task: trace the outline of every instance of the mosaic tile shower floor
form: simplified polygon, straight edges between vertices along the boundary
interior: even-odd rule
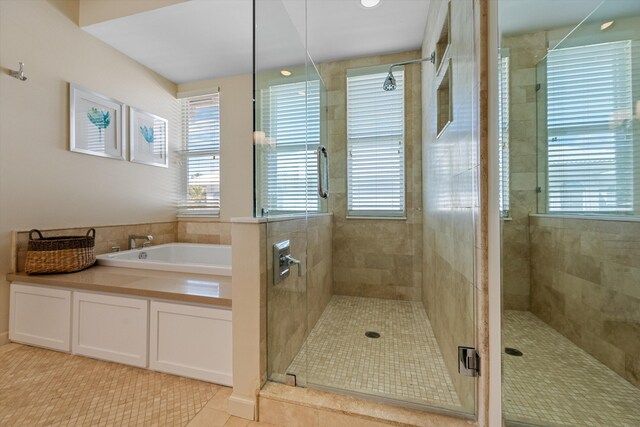
[[[221,387],[208,383],[97,360],[32,347],[9,344],[17,347],[0,353],[0,426],[104,426],[111,425],[144,426],[158,425],[169,426],[185,426],[207,403]]]
[[[460,409],[460,402],[456,393],[423,305],[419,302],[401,301],[334,295],[300,351],[287,370],[301,377],[314,385],[335,388],[418,404]],[[382,337],[375,339],[365,337],[365,331],[379,332]]]
[[[595,359],[531,313],[520,311],[505,311],[503,319],[503,343],[505,347],[515,347],[525,354],[521,357],[503,355],[503,409],[507,420],[548,426],[574,426],[578,427],[605,426],[640,426],[640,390]]]

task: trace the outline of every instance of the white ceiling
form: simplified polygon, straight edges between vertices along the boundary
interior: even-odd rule
[[[304,48],[305,26],[308,39],[308,49],[315,63],[419,49],[423,39],[430,0],[383,0],[376,8],[364,9],[358,0],[307,0],[306,6],[308,19],[305,24],[305,2],[301,0],[256,0],[256,69],[263,70],[304,64],[305,58]],[[88,32],[175,83],[182,83],[250,73],[253,67],[252,0],[191,0],[186,2],[85,27]],[[501,32],[506,35],[576,25],[600,4],[603,0],[500,0],[499,7]],[[640,14],[640,0],[607,0],[590,19],[601,19]]]
[[[175,83],[183,83],[252,72],[252,0],[191,0],[186,2],[84,27],[86,31]],[[358,0],[308,0],[308,49],[316,63],[348,58],[397,52],[420,48],[425,29],[429,0],[382,0],[380,5],[372,9],[364,9]],[[304,63],[304,2],[300,0],[257,0],[256,65],[260,70]]]
[[[500,0],[499,10],[500,29],[504,35],[517,34],[577,25],[602,3],[602,4],[590,19],[610,19],[628,16],[640,15],[640,0],[581,0]]]

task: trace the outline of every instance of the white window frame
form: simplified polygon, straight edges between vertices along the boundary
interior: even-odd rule
[[[288,80],[284,83],[272,84],[260,90],[260,128],[263,135],[257,145],[259,151],[260,173],[258,202],[262,212],[255,212],[260,216],[270,216],[311,213],[318,213],[322,211],[322,204],[317,191],[317,172],[316,151],[321,142],[320,80],[299,81]]]
[[[633,215],[637,190],[634,186],[634,173],[637,168],[634,164],[632,114],[633,109],[632,92],[632,72],[631,41],[627,40],[558,49],[549,52],[547,61],[547,213],[555,214]]]
[[[347,218],[369,217],[395,219],[406,219],[406,191],[405,124],[404,67],[394,67],[397,88],[393,91],[384,91],[382,87],[388,72],[388,66],[347,70]]]
[[[178,217],[219,217],[220,213],[221,178],[220,149],[221,145],[220,98],[219,92],[214,92],[181,98],[182,116],[182,141],[181,164],[182,181],[180,199],[178,210]],[[213,191],[213,197],[206,196],[205,201],[190,199],[190,188],[193,183],[198,181],[202,172],[191,173],[190,166],[190,160],[197,157],[207,157],[211,156],[212,163],[209,169],[204,169],[204,174],[210,174],[208,178],[204,178],[202,184],[206,187],[210,187]],[[202,103],[203,107],[211,110],[210,114],[203,123],[192,125],[193,103]],[[192,141],[193,133],[202,133],[204,128],[211,133],[211,138],[200,138],[196,143]]]

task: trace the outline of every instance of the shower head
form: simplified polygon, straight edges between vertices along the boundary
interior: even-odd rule
[[[387,77],[384,82],[383,87],[384,91],[391,91],[396,89],[396,80],[392,73],[392,71],[390,70]]]
[[[392,69],[397,66],[406,65],[421,62],[428,61],[435,65],[435,51],[428,57],[422,58],[414,60],[397,63],[393,64],[390,66],[388,75],[385,80],[382,88],[386,91],[391,91],[395,90],[397,86],[396,84],[396,80],[392,73]]]

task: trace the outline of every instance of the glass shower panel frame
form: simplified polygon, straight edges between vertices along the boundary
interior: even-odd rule
[[[300,153],[307,153],[307,81],[306,77],[307,59],[304,34],[306,23],[304,11],[295,10],[297,4],[278,0],[265,2],[255,0],[254,6],[254,216],[264,222],[265,239],[267,312],[267,381],[301,385],[306,375],[306,362],[298,369],[291,369],[291,363],[300,350],[307,334],[307,233],[308,197],[306,193],[300,198],[297,189],[301,181],[306,184],[307,180],[304,164],[300,164]],[[281,267],[289,273],[280,276]],[[277,250],[288,245],[289,249]],[[303,10],[306,4],[299,3]]]

